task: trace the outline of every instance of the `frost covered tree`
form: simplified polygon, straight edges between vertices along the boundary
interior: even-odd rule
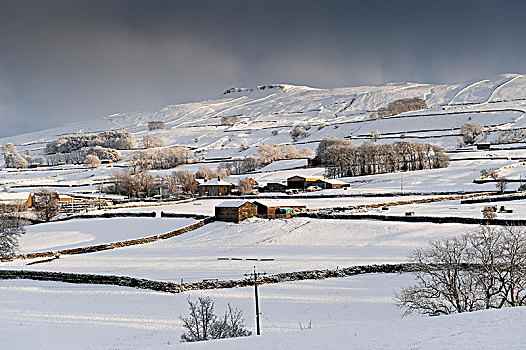
[[[181,336],[181,342],[191,342],[204,341],[214,339],[229,338],[247,336],[251,335],[251,331],[247,330],[242,317],[242,311],[238,309],[233,309],[229,303],[228,308],[223,317],[218,317],[214,312],[214,301],[208,297],[199,297],[196,303],[189,299],[187,301],[189,305],[189,317],[178,316],[183,324],[185,331]]]
[[[38,219],[47,222],[51,220],[60,213],[61,208],[58,199],[58,194],[50,189],[44,188],[36,193],[36,199],[34,207]]]
[[[25,229],[20,220],[16,218],[0,213],[0,257],[6,257],[12,255],[18,248],[18,244],[19,238],[21,234],[25,233]]]
[[[461,126],[461,131],[463,138],[465,144],[470,144],[474,143],[476,137],[484,132],[484,128],[481,124],[477,123],[466,123]]]
[[[143,145],[145,148],[149,148],[164,147],[165,145],[165,143],[163,139],[159,137],[150,135],[147,135],[143,137]]]
[[[244,178],[239,178],[238,181],[237,187],[241,193],[245,194],[249,193],[253,190],[253,186],[250,180],[250,178],[246,177]]]
[[[193,174],[187,170],[180,170],[182,171],[177,171],[173,173],[173,177],[175,178],[177,183],[181,188],[184,192],[191,194],[196,192],[198,188],[198,183],[194,174]]]
[[[210,168],[203,166],[199,166],[198,170],[196,171],[195,176],[196,178],[208,180],[213,178],[215,174],[214,173]]]
[[[91,167],[96,167],[101,164],[101,162],[99,158],[97,156],[89,154],[84,158],[84,164]]]

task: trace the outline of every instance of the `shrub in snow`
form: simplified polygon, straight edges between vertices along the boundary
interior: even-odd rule
[[[189,310],[189,317],[178,316],[183,324],[185,331],[181,337],[181,342],[191,342],[204,341],[213,339],[230,338],[248,336],[253,333],[247,329],[242,316],[242,310],[234,309],[228,303],[228,308],[223,316],[218,316],[214,314],[214,301],[208,297],[199,297],[195,303],[188,298]]]

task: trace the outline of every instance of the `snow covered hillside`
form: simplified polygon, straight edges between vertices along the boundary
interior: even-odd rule
[[[133,133],[137,139],[150,135],[162,137],[170,145],[184,145],[192,148],[201,157],[210,158],[243,156],[254,151],[253,147],[263,143],[276,144],[294,143],[312,148],[324,137],[346,137],[359,144],[366,140],[372,130],[378,130],[382,136],[380,142],[390,142],[403,138],[410,141],[431,142],[450,149],[456,146],[460,126],[467,122],[476,122],[496,130],[524,127],[524,111],[526,107],[526,75],[505,74],[463,83],[440,85],[412,83],[393,83],[382,86],[369,86],[327,89],[321,89],[283,84],[260,86],[255,88],[229,89],[216,98],[200,102],[172,105],[156,110],[115,114],[102,119],[69,124],[62,127],[0,139],[0,143],[13,142],[20,151],[29,151],[30,155],[40,154],[47,142],[65,135],[111,130],[120,130]],[[397,99],[416,97],[425,99],[428,109],[372,120],[369,115]],[[294,142],[290,134],[292,128],[299,125],[307,131],[307,136]],[[149,131],[148,122],[163,121],[166,129]],[[221,117],[236,117],[238,122],[233,125],[222,125]],[[240,151],[241,145],[248,150]]]

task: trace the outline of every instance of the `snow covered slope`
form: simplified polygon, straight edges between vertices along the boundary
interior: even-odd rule
[[[253,88],[229,89],[216,98],[199,102],[173,105],[155,110],[115,114],[102,119],[73,123],[57,128],[0,139],[0,143],[14,142],[21,151],[29,150],[31,155],[41,153],[46,142],[68,134],[84,133],[108,130],[121,130],[131,132],[139,139],[146,135],[155,135],[164,138],[169,145],[186,145],[196,150],[198,154],[207,158],[241,156],[254,151],[250,148],[244,152],[238,151],[241,145],[251,147],[264,143],[276,144],[293,143],[290,132],[295,125],[305,125],[310,136],[296,142],[314,148],[323,137],[348,137],[360,144],[372,130],[377,130],[384,136],[381,142],[390,142],[401,137],[413,141],[432,142],[450,148],[456,144],[460,126],[467,122],[477,122],[487,126],[505,129],[524,126],[523,116],[526,105],[526,75],[506,74],[462,83],[441,85],[413,83],[393,83],[382,86],[369,86],[327,89],[321,89],[283,84],[260,86]],[[426,101],[428,109],[375,120],[368,118],[376,109],[396,100],[418,96]],[[167,125],[164,130],[149,131],[147,124],[152,121],[162,121]],[[221,125],[222,116],[237,116],[240,122],[234,125]]]

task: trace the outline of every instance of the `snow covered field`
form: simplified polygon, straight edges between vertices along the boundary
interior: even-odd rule
[[[26,230],[26,234],[22,235],[19,242],[21,253],[34,252],[74,248],[139,238],[172,231],[197,222],[193,219],[179,218],[135,218],[91,219],[79,219],[28,226]]]
[[[377,263],[395,263],[407,261],[407,254],[413,249],[424,245],[430,240],[445,238],[463,233],[476,226],[456,224],[399,223],[353,220],[325,220],[301,218],[271,221],[252,218],[238,224],[215,222],[177,237],[152,243],[81,255],[65,255],[48,263],[27,266],[25,261],[20,260],[2,264],[2,268],[19,268],[35,270],[124,275],[158,280],[181,281],[196,281],[213,278],[224,279],[239,279],[256,264],[268,273],[290,272],[311,269],[335,269],[339,267]],[[246,259],[275,259],[270,261],[255,261]],[[228,258],[231,260],[218,260],[218,258]]]
[[[3,281],[0,286],[0,299],[3,305],[0,321],[3,335],[0,340],[0,347],[4,349],[171,349],[267,349],[271,347],[278,349],[325,349],[329,348],[390,349],[523,349],[526,345],[523,328],[526,309],[522,308],[482,311],[466,314],[426,318],[415,315],[401,319],[401,310],[395,307],[393,301],[394,291],[411,283],[410,275],[385,275],[360,276],[318,281],[289,282],[275,285],[259,286],[262,336],[188,344],[178,343],[182,328],[178,315],[187,316],[186,297],[210,296],[214,301],[217,312],[223,312],[228,303],[243,310],[247,326],[254,330],[253,288],[198,291],[175,295],[115,287],[64,284],[55,282]],[[312,329],[300,330],[300,324],[305,328],[311,321]]]

